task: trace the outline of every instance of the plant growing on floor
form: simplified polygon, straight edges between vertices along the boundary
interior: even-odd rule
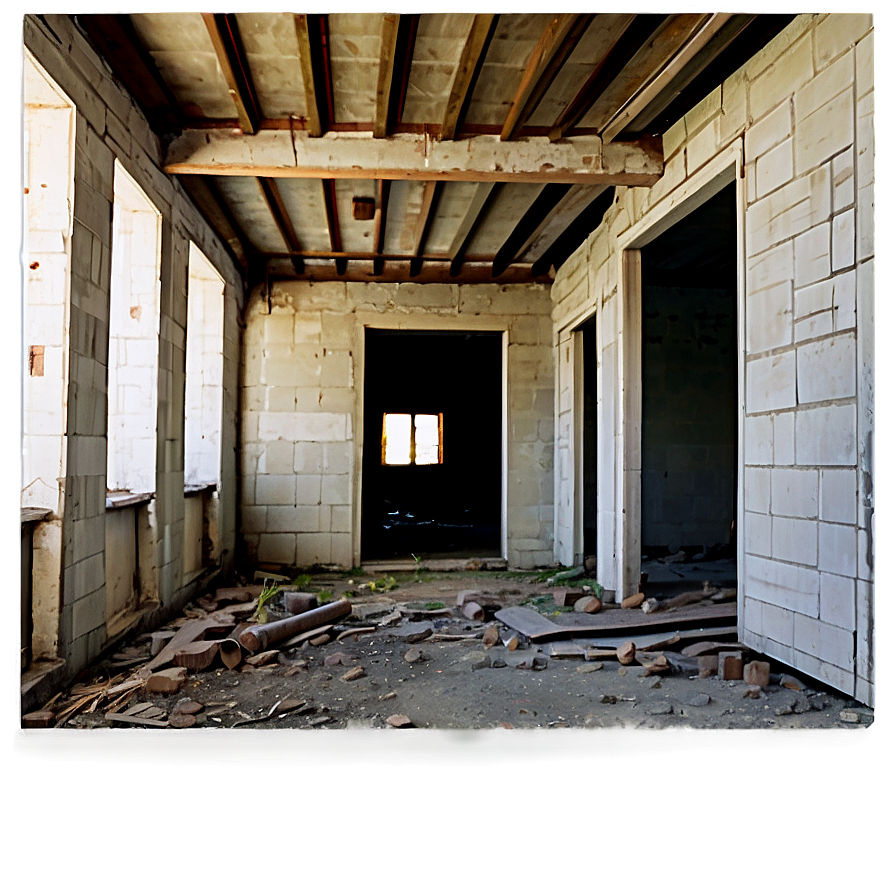
[[[297,575],[290,584],[291,587],[299,591],[307,591],[310,587],[312,579],[311,574],[303,574]]]
[[[268,615],[266,605],[270,600],[278,594],[282,586],[275,583],[268,585],[266,578],[262,590],[258,600],[258,605],[250,619],[250,622],[261,624],[267,623]]]
[[[386,576],[375,581],[369,582],[368,587],[371,592],[388,592],[398,587],[397,580],[392,576]]]

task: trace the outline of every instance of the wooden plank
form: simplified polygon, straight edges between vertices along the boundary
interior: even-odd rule
[[[384,260],[382,254],[386,227],[388,204],[390,193],[391,181],[379,180],[378,185],[378,198],[374,224],[374,252],[375,256],[371,272],[376,276],[382,274]]]
[[[136,717],[114,712],[106,712],[104,718],[108,721],[114,721],[126,724],[133,725],[155,727],[164,728],[168,727],[168,720],[162,721],[154,719]]]
[[[732,17],[732,14],[724,13],[711,14],[704,23],[687,41],[680,51],[675,54],[655,77],[617,113],[612,118],[603,130],[601,135],[606,142],[612,141],[686,68],[702,49],[716,36]]]
[[[161,652],[138,670],[138,674],[145,675],[173,661],[178,649],[186,645],[202,639],[206,633],[216,629],[223,634],[229,630],[229,625],[216,618],[216,614],[212,614],[202,619],[192,620],[181,627]]]
[[[434,141],[426,134],[393,134],[385,140],[359,140],[356,134],[333,132],[324,140],[313,138],[305,131],[262,131],[251,137],[213,128],[186,130],[170,142],[163,170],[168,174],[201,174],[223,176],[258,176],[313,179],[343,178],[434,181],[616,184],[631,186],[652,186],[662,174],[664,165],[662,140],[653,136],[629,143],[617,141],[607,145],[595,136],[570,137],[559,143],[552,143],[543,137],[522,137],[508,143],[493,135],[477,135],[461,141]]]
[[[220,197],[211,179],[190,175],[181,175],[180,181],[192,200],[217,234],[228,246],[238,266],[245,271],[248,265],[247,256],[251,244],[231,213],[227,205]]]
[[[563,614],[563,619],[569,621],[563,625],[556,624],[530,608],[522,607],[511,607],[500,610],[495,614],[495,618],[534,641],[568,637],[582,637],[590,634],[634,632],[670,628],[699,627],[700,623],[736,618],[736,607],[710,606],[706,607],[689,607],[663,614],[659,617],[643,614],[640,610],[612,609],[603,611],[595,616],[573,613]]]
[[[384,14],[382,18],[380,52],[377,84],[376,91],[376,104],[373,134],[374,138],[386,138],[388,131],[388,117],[393,79],[393,72],[395,61],[400,16],[396,14]]]
[[[474,18],[467,36],[454,77],[442,122],[440,135],[442,140],[453,140],[484,56],[498,17],[491,14],[476,14]]]
[[[520,83],[504,122],[500,136],[501,141],[510,140],[515,136],[542,98],[559,70],[567,59],[594,17],[592,14],[557,14],[548,24],[529,58]]]
[[[245,134],[255,134],[258,130],[261,117],[260,105],[252,81],[249,66],[243,50],[235,14],[231,13],[201,13],[202,17],[208,31],[220,67],[228,86],[230,95],[236,107],[241,128]]]
[[[312,50],[309,17],[303,14],[295,14],[294,18],[306,104],[306,130],[312,137],[320,137],[323,133],[322,119],[317,91],[317,76],[315,56]]]
[[[341,233],[339,223],[335,179],[326,179],[322,181],[325,211],[331,248],[335,252],[342,253]],[[337,273],[341,275],[345,272],[346,262],[345,258],[337,258],[335,262]]]

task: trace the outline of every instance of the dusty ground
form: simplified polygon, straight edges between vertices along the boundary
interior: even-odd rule
[[[445,729],[600,727],[654,728],[687,727],[699,729],[854,728],[871,724],[873,712],[848,698],[772,662],[772,681],[756,699],[747,696],[747,684],[699,677],[694,669],[647,677],[642,666],[605,659],[598,662],[550,657],[550,641],[510,650],[500,643],[486,650],[481,637],[492,621],[469,622],[454,605],[459,590],[483,590],[492,604],[517,605],[545,593],[544,575],[491,572],[395,574],[396,588],[374,594],[357,574],[319,575],[304,583],[306,589],[337,598],[349,591],[354,613],[334,626],[328,642],[315,647],[307,643],[280,651],[269,665],[228,670],[219,662],[203,672],[193,672],[175,696],[148,696],[137,691],[117,712],[123,713],[140,703],[153,703],[162,722],[187,698],[201,705],[194,728],[385,728],[389,717],[404,715],[413,727]],[[90,712],[75,713],[64,723],[67,728],[117,727],[122,723],[105,719],[106,701]],[[82,686],[116,675],[128,676],[107,659],[79,679]],[[801,692],[775,683],[779,673],[797,675],[803,686]],[[376,632],[335,640],[342,631],[376,625]],[[123,646],[138,651],[148,646],[148,634],[119,647],[119,664]],[[379,625],[398,608],[405,611],[400,621]],[[360,666],[363,677],[344,681],[343,676]],[[557,609],[543,601],[537,605],[550,617]],[[55,701],[56,709],[65,706],[68,694]],[[186,615],[203,612],[188,604]],[[432,636],[415,641],[431,628]],[[451,615],[438,615],[444,605]]]

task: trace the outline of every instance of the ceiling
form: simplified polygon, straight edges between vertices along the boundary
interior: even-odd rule
[[[523,282],[547,279],[598,224],[619,186],[650,185],[663,173],[661,134],[778,33],[793,16],[733,14],[387,14],[354,12],[310,15],[287,13],[159,13],[74,16],[76,22],[143,110],[161,142],[165,170],[178,178],[230,249],[250,286],[265,278],[441,282]]]

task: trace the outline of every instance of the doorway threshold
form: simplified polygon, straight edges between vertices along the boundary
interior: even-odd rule
[[[488,571],[502,571],[508,568],[507,560],[503,558],[480,558],[476,557],[460,558],[434,558],[430,559],[422,558],[419,564],[412,560],[403,560],[399,559],[362,562],[361,566],[365,573],[373,575],[396,572],[413,572],[419,569],[437,572],[490,570]]]

